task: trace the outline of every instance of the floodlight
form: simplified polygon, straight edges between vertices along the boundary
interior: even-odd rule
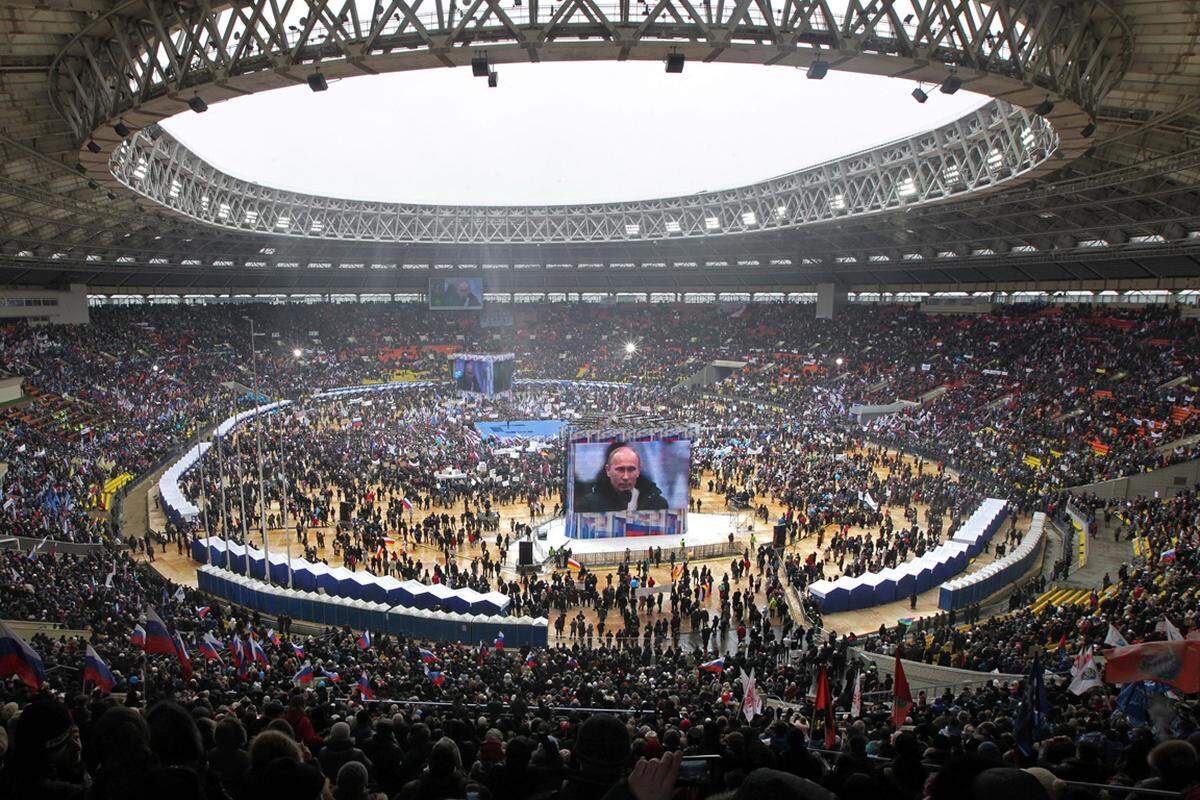
[[[941,94],[954,95],[962,86],[962,80],[957,75],[951,74],[943,81],[940,87]]]
[[[928,94],[920,87],[915,87],[911,94],[913,98],[919,103],[924,104],[928,99]]]
[[[489,73],[488,78],[488,84],[489,88],[496,88],[498,85],[498,72],[493,70]]]
[[[625,352],[629,354],[636,352],[637,348],[637,344],[633,342],[629,342],[625,344]]]
[[[310,89],[314,92],[322,92],[328,90],[328,84],[324,75],[319,72],[315,72],[307,77],[307,82]]]
[[[1048,97],[1033,109],[1035,113],[1041,116],[1045,116],[1052,112],[1055,105]]]
[[[815,60],[809,66],[807,72],[807,78],[816,80],[823,79],[826,75],[830,66],[829,62],[822,60]]]
[[[203,113],[208,110],[208,106],[205,100],[198,95],[195,95],[187,101],[188,106],[196,113]]]
[[[685,54],[673,52],[668,54],[666,64],[666,73],[673,74],[679,74],[683,72],[685,61]]]
[[[490,77],[487,54],[474,56],[471,60],[472,73],[474,77]]]
[[[1090,122],[1081,129],[1080,133],[1083,138],[1089,138],[1096,132],[1096,125],[1094,121],[1088,121]]]
[[[120,120],[113,126],[113,129],[117,134],[123,138],[127,138],[131,133],[131,129]]]
[[[93,140],[89,140],[86,145],[86,148],[91,152],[95,154],[101,153],[102,149],[100,145]]]

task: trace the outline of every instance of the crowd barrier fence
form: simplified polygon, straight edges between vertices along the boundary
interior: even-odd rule
[[[468,644],[484,643],[490,646],[502,635],[506,646],[547,646],[548,622],[545,618],[511,617],[451,613],[340,597],[332,597],[314,592],[275,586],[207,564],[196,571],[200,590],[238,605],[276,616],[283,615],[328,626],[380,632],[424,640]]]
[[[939,608],[947,611],[961,609],[982,601],[1004,588],[1011,585],[1029,570],[1039,555],[1046,535],[1046,514],[1037,511],[1033,516],[1029,530],[1012,552],[972,574],[952,580],[941,586],[939,597]]]
[[[888,603],[927,591],[965,570],[970,560],[982,552],[1006,518],[1007,500],[988,497],[947,541],[930,551],[895,567],[854,577],[842,576],[834,581],[820,580],[808,585],[808,592],[818,603],[822,614],[850,611]]]
[[[413,580],[401,581],[390,576],[377,576],[372,573],[310,562],[301,558],[291,558],[290,566],[284,553],[265,554],[256,548],[214,537],[192,539],[190,550],[192,559],[198,563],[225,568],[237,575],[265,581],[268,561],[272,583],[312,592],[322,591],[327,596],[429,610],[438,609],[458,613],[501,615],[505,613],[510,601],[506,595],[496,592],[482,593],[469,588],[452,589],[444,584],[426,584]]]

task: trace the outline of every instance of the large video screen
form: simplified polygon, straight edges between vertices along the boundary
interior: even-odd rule
[[[568,455],[569,476],[567,514],[584,514],[651,511],[669,511],[686,512],[689,501],[689,475],[691,456],[691,440],[682,438],[657,438],[643,441],[618,438],[608,441],[576,441],[569,444]]]
[[[491,395],[495,393],[494,382],[494,362],[457,358],[453,360],[452,377],[458,390]]]
[[[512,390],[513,386],[513,379],[515,367],[515,360],[510,359],[499,361],[493,363],[493,388],[495,393],[504,393]]]
[[[440,310],[477,310],[483,308],[483,282],[481,278],[472,278],[459,277],[455,278],[430,278],[428,295],[430,308]]]

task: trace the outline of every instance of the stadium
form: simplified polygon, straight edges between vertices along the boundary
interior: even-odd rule
[[[0,21],[0,798],[451,800],[1130,798],[1200,798],[1200,101],[1194,3],[1121,0],[954,2],[815,0],[470,0],[12,0]]]

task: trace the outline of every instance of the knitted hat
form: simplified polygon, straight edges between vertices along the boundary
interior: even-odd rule
[[[594,714],[587,719],[580,728],[576,738],[574,752],[583,766],[598,769],[614,769],[622,767],[630,757],[630,739],[628,729],[616,717],[608,714]]]

